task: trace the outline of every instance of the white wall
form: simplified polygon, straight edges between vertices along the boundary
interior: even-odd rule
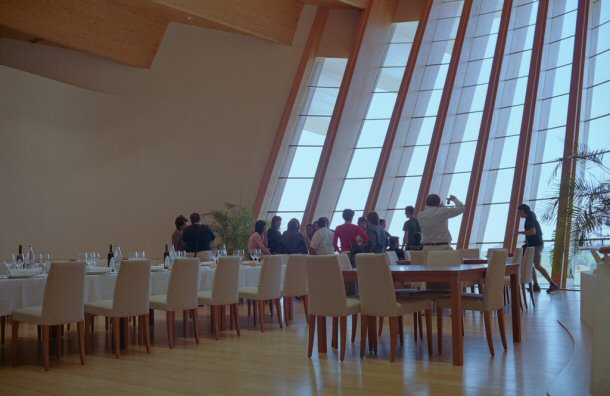
[[[225,201],[252,205],[315,11],[313,6],[304,9],[293,46],[285,46],[250,37],[175,24],[169,26],[151,70],[137,69],[69,50],[0,38],[0,248],[1,255],[15,251],[18,244],[33,244],[36,251],[49,251],[57,258],[70,258],[85,250],[105,251],[109,243],[120,243],[125,251],[145,249],[151,256],[159,256],[171,236],[175,215],[220,208]]]

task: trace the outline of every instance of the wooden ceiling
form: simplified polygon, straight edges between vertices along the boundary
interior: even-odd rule
[[[173,22],[250,35],[282,44],[292,44],[303,5],[311,4],[332,8],[344,8],[361,9],[367,7],[368,0],[153,0],[0,0],[0,36],[60,46],[81,51],[137,67],[150,68],[168,24]]]

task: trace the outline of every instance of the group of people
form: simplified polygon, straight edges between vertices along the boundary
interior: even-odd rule
[[[262,255],[281,254],[304,254],[321,255],[337,253],[348,253],[351,259],[358,253],[380,253],[390,250],[395,251],[399,259],[405,259],[404,252],[410,250],[430,250],[451,249],[452,237],[448,227],[448,220],[463,213],[465,206],[456,196],[450,195],[445,204],[438,194],[430,194],[426,199],[426,207],[415,218],[415,209],[412,205],[405,208],[406,221],[403,227],[403,240],[401,245],[398,237],[390,235],[386,230],[385,220],[379,218],[378,213],[373,211],[357,219],[357,224],[352,224],[355,213],[352,209],[344,209],[342,215],[344,222],[334,230],[330,229],[329,218],[322,217],[312,224],[307,224],[304,233],[300,232],[300,222],[294,217],[288,223],[286,231],[280,232],[282,221],[281,216],[274,216],[267,231],[267,223],[263,220],[256,221],[254,229],[248,240],[248,251],[259,249]],[[215,234],[209,226],[202,223],[198,212],[190,215],[190,222],[183,216],[178,216],[175,221],[176,229],[172,236],[172,242],[177,250],[184,250],[195,255],[199,252],[208,253],[211,249],[211,242],[215,240]],[[526,242],[524,247],[535,247],[534,266],[547,280],[550,285],[547,293],[560,289],[541,264],[541,253],[543,249],[542,231],[534,213],[527,205],[523,204],[518,207],[519,216],[525,219],[524,228],[520,233],[525,235]],[[534,291],[540,290],[534,271]]]

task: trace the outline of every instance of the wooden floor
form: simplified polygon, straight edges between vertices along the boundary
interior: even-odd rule
[[[423,342],[414,343],[410,317],[405,317],[405,345],[399,348],[396,362],[389,363],[389,340],[387,322],[380,341],[378,355],[360,360],[358,343],[348,347],[345,362],[340,364],[335,350],[319,357],[315,349],[312,359],[306,357],[307,330],[300,303],[296,304],[296,321],[283,331],[267,316],[266,331],[262,333],[247,319],[244,305],[241,314],[242,333],[239,338],[232,332],[223,333],[218,342],[210,336],[208,308],[200,308],[202,336],[200,345],[196,345],[193,338],[177,337],[175,349],[171,350],[167,346],[164,315],[156,315],[154,342],[151,355],[147,355],[143,346],[131,344],[118,361],[114,357],[101,320],[96,321],[95,351],[87,356],[86,365],[80,366],[75,326],[65,335],[62,360],[58,361],[51,357],[51,369],[47,374],[41,366],[35,327],[21,325],[19,363],[15,369],[10,364],[10,332],[0,354],[0,395],[98,395],[251,394],[352,394],[477,395],[544,395],[567,363],[573,351],[573,341],[557,320],[579,315],[579,292],[559,292],[550,296],[543,292],[536,295],[538,305],[523,314],[523,343],[517,344],[509,343],[508,352],[503,351],[497,327],[493,328],[496,356],[490,357],[486,343],[482,315],[468,312],[465,318],[465,367],[453,367],[451,357],[450,320],[445,320],[444,354],[438,356],[435,331],[434,354],[430,357]],[[512,341],[510,318],[507,314],[507,338]],[[182,324],[177,322],[177,335],[182,335]]]

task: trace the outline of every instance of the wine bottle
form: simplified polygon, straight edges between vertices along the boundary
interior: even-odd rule
[[[16,258],[16,264],[18,269],[23,268],[24,260],[24,258],[22,250],[22,245],[20,244],[19,243],[18,254]]]
[[[114,257],[113,249],[112,248],[112,244],[110,244],[109,253],[108,251],[107,260],[107,266],[110,267],[111,261]]]
[[[163,257],[164,261],[164,267],[165,269],[169,269],[170,268],[171,258],[170,260],[170,255],[167,244],[165,244],[165,249]]]

